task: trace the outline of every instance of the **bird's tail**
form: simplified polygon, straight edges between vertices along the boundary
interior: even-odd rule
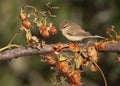
[[[106,38],[101,36],[95,35],[94,36],[90,36],[87,38],[99,38],[103,39]]]
[[[104,39],[105,37],[100,36],[96,35],[93,37],[97,38],[101,38]]]

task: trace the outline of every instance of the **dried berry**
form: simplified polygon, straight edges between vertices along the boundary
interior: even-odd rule
[[[71,51],[75,52],[79,52],[80,50],[80,48],[78,44],[74,43],[69,43],[69,47]]]
[[[94,48],[96,47],[89,47],[86,51],[86,52],[90,59],[96,62],[98,61],[98,53],[96,49]]]
[[[57,31],[56,27],[52,26],[49,31],[51,33],[49,34],[53,34],[57,33]]]
[[[69,83],[69,86],[78,86],[78,85],[73,83]]]
[[[54,57],[47,56],[48,62],[50,65],[55,65],[56,63],[56,61]]]
[[[81,84],[81,79],[80,70],[73,70],[75,71],[71,71],[73,72],[69,75],[71,83],[76,84],[78,85]],[[77,85],[75,85],[75,86],[76,86]]]
[[[31,27],[31,25],[30,21],[26,20],[22,21],[23,28],[24,27],[27,29]]]
[[[44,37],[49,37],[49,33],[48,30],[43,30],[45,31],[40,31],[41,35]]]
[[[67,61],[61,61],[57,63],[57,67],[61,72],[62,73],[67,73],[69,71],[70,67],[71,66],[69,66]]]
[[[50,33],[49,35],[49,31],[48,31],[46,26],[41,26],[39,30],[40,30],[40,34],[44,37],[49,37]]]

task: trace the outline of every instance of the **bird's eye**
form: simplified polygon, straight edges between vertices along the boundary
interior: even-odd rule
[[[65,28],[66,28],[66,26],[62,27]]]
[[[65,25],[64,25],[63,29],[67,27],[69,25],[67,24]]]

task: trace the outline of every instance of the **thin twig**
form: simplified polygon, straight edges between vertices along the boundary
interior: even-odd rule
[[[20,30],[19,28],[15,34],[14,34],[12,38],[8,44],[8,45],[12,44],[12,43],[20,31]]]
[[[101,69],[98,65],[94,60],[92,60],[93,64],[97,67],[100,73],[103,78],[105,86],[109,86],[107,84],[107,81],[104,74]]]

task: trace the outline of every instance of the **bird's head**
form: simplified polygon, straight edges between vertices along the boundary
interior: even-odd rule
[[[67,20],[65,20],[61,22],[60,27],[61,30],[66,29],[68,26],[69,28],[70,22]]]

